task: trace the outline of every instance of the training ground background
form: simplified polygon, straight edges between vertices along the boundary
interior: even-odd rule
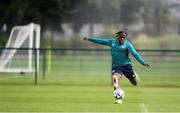
[[[139,64],[132,58],[134,68],[140,78],[138,81],[138,86],[132,86],[124,76],[120,81],[122,87],[125,91],[125,97],[122,104],[114,104],[114,99],[112,94],[113,90],[111,82],[111,62],[110,51],[61,51],[53,50],[52,53],[51,69],[47,70],[48,66],[46,68],[46,75],[43,80],[42,65],[42,56],[40,56],[40,69],[38,75],[38,80],[37,85],[34,85],[34,73],[21,75],[21,74],[4,73],[0,73],[0,112],[180,112],[180,81],[179,83],[180,77],[180,65],[179,52],[140,52],[146,61],[152,65],[152,68],[146,68]]]

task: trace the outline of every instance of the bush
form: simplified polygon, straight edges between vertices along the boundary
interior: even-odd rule
[[[5,47],[6,43],[8,39],[8,37],[2,36],[0,36],[0,47]]]

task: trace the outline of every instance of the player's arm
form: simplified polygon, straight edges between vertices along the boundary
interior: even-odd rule
[[[110,44],[110,40],[108,39],[101,38],[93,37],[87,38],[89,37],[83,37],[83,40],[87,40],[98,44],[107,45],[109,46]]]
[[[145,63],[145,61],[143,59],[133,46],[129,41],[128,46],[128,48],[133,56],[134,56],[136,60],[144,66],[147,67],[152,67],[147,63]]]

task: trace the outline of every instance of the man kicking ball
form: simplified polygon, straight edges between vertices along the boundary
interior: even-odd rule
[[[132,68],[132,64],[131,61],[128,56],[130,51],[131,55],[132,54],[139,63],[146,67],[152,67],[147,63],[145,63],[145,62],[141,56],[140,56],[131,43],[131,42],[126,39],[127,35],[127,33],[123,31],[119,31],[116,33],[116,37],[115,37],[111,39],[100,38],[94,37],[86,38],[88,37],[83,37],[83,40],[85,40],[93,42],[99,44],[105,45],[111,47],[112,63],[112,76],[113,80],[114,96],[116,99],[115,103],[120,104],[122,103],[122,100],[124,96],[124,91],[120,86],[119,81],[124,75],[135,87],[137,84],[136,75]]]

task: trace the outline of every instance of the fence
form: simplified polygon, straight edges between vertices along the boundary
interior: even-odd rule
[[[48,48],[42,49],[32,49],[32,69],[34,69],[35,80],[35,84],[37,84],[37,80],[41,78],[47,78],[49,83],[54,83],[57,81],[62,84],[70,83],[71,84],[108,84],[111,78],[111,53],[110,49],[61,49],[57,48],[47,49]],[[138,50],[138,51],[148,63],[152,65],[152,69],[147,69],[142,66],[136,62],[134,58],[130,54],[130,59],[132,60],[133,66],[136,71],[141,77],[143,79],[153,79],[154,83],[159,84],[163,84],[156,80],[164,78],[164,83],[171,84],[176,83],[179,78],[178,75],[180,72],[180,50]],[[20,52],[12,57],[14,58],[13,63],[11,60],[11,66],[18,67],[22,62],[22,66],[27,65],[29,60],[27,56],[29,48],[19,48],[21,49],[13,48],[1,48],[1,54],[3,49],[10,50],[15,49],[22,52]],[[40,53],[39,60],[39,68],[38,70],[37,56],[38,51]],[[145,83],[148,84],[148,81]]]

